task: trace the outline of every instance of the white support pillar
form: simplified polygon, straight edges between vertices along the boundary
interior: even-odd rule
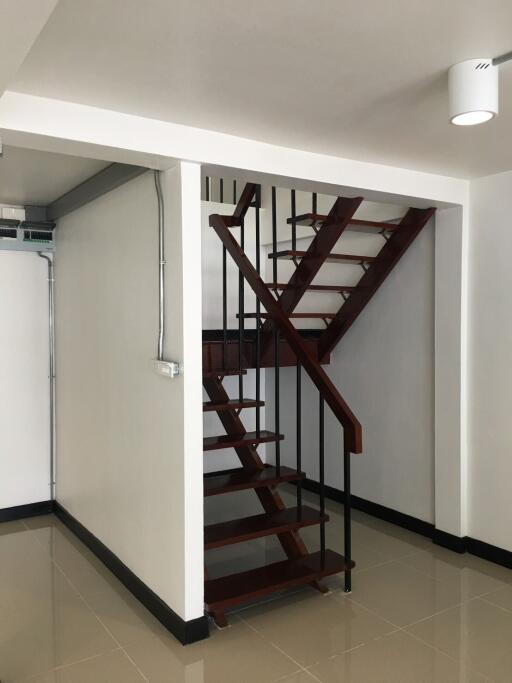
[[[455,539],[450,539],[446,534],[458,537],[466,537],[467,457],[467,408],[466,404],[467,328],[467,212],[462,206],[438,211],[436,216],[435,249],[435,511],[436,541],[456,547]]]
[[[176,390],[182,394],[180,403],[183,413],[179,422],[181,429],[181,452],[168,454],[177,463],[176,476],[182,478],[183,504],[183,542],[181,551],[176,555],[176,563],[181,565],[182,598],[178,610],[181,617],[188,622],[204,615],[203,507],[202,380],[201,239],[200,164],[182,161],[163,174],[162,183],[166,209],[165,221],[166,287],[166,333],[164,345],[164,358],[180,362],[181,374],[169,382],[176,383]]]

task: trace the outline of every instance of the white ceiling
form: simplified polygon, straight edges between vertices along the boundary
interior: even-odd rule
[[[480,127],[464,129],[449,125],[447,113],[446,70],[452,64],[471,57],[494,56],[512,49],[512,0],[250,0],[60,0],[16,77],[8,84],[11,90],[62,99],[192,125],[299,148],[467,178],[512,169],[512,63],[501,66],[501,114],[498,119]]]
[[[52,153],[12,147],[4,147],[4,154],[0,161],[0,203],[10,205],[47,205],[83,181],[96,173],[107,165],[104,161],[99,161]]]

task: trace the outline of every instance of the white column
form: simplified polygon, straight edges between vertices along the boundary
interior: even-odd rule
[[[466,535],[467,461],[467,294],[467,211],[460,207],[438,211],[436,216],[435,251],[435,522],[436,530],[461,537]]]
[[[176,391],[181,392],[182,410],[179,423],[182,429],[181,452],[168,454],[176,462],[176,476],[181,478],[183,514],[183,543],[176,553],[176,563],[181,564],[181,575],[183,584],[182,603],[178,610],[181,617],[188,621],[204,614],[203,522],[202,391],[202,324],[201,301],[201,231],[200,164],[180,162],[163,174],[162,182],[166,209],[165,223],[166,285],[166,323],[164,353],[166,359],[180,362],[182,372],[178,377],[168,381],[176,383]]]

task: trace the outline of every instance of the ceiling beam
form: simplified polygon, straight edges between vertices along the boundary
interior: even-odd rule
[[[57,220],[77,209],[115,189],[132,179],[149,170],[144,167],[117,163],[113,163],[86,180],[51,203],[46,209],[48,220]]]

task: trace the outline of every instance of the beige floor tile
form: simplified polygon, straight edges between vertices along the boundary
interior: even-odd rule
[[[458,554],[434,545],[428,552],[422,552],[402,559],[401,562],[418,570],[435,579],[446,582],[459,592],[464,600],[474,597],[505,586],[512,581],[512,571],[469,554]]]
[[[284,677],[272,683],[318,683],[318,679],[311,674],[304,670],[299,671],[289,676]]]
[[[432,615],[460,603],[461,599],[460,593],[453,589],[447,584],[429,577],[416,570],[398,562],[391,562],[384,565],[363,571],[354,576],[353,591],[350,598],[395,625],[401,627]]]
[[[485,679],[477,674],[464,669],[455,661],[442,653],[419,642],[403,632],[399,631],[366,644],[350,652],[321,662],[309,669],[323,683],[484,683]]]
[[[55,667],[111,651],[117,645],[83,602],[45,552],[34,539],[30,531],[2,536],[0,546],[0,657],[2,681],[9,681],[48,671]]]
[[[309,591],[303,591],[294,595],[242,611],[239,616],[268,640],[276,645],[303,666],[308,666],[319,660],[348,650],[375,637],[396,630],[394,626],[377,617],[339,593],[325,596]]]
[[[342,592],[343,576],[330,578],[326,583],[335,591],[326,597],[307,588],[257,605],[243,607],[230,616],[231,627],[222,631],[212,628],[212,638],[183,648],[66,527],[51,515],[0,525],[0,678],[3,683],[16,683],[31,676],[34,683],[129,683],[147,679],[154,683],[216,683],[233,680],[254,683],[306,683],[340,681],[359,683],[472,683],[512,681],[512,572],[468,555],[460,556],[433,545],[429,540],[354,511],[354,558],[359,565],[353,576],[353,593],[348,597]],[[280,559],[283,553],[275,539],[262,539],[209,553],[213,576]],[[327,526],[327,545],[343,553],[343,508],[329,501],[330,522]],[[302,533],[310,550],[318,548],[318,529],[307,529]],[[305,493],[305,502],[315,505],[318,497]],[[409,625],[406,633],[395,629]],[[131,660],[142,670],[142,678]],[[229,509],[218,513],[229,516]]]
[[[27,683],[140,683],[145,680],[121,649],[109,653],[52,671],[47,674],[26,679]]]
[[[95,612],[152,683],[165,682],[180,683],[198,680],[202,683],[215,683],[226,680],[242,680],[246,683],[268,683],[297,670],[298,665],[234,616],[230,619],[232,626],[221,631],[212,627],[211,636],[208,640],[184,647],[163,628],[131,595],[122,589],[91,597],[89,601]]]
[[[52,559],[62,570],[81,594],[86,597],[95,593],[103,592],[117,581],[112,574],[77,537],[58,520],[54,515],[30,519],[27,523],[34,537],[49,554]]]
[[[221,681],[242,681],[246,683],[269,683],[297,671],[297,664],[240,621],[232,620],[232,626],[221,631],[214,629],[209,639],[186,647],[182,646],[162,628],[158,634],[145,631],[143,636],[126,646],[126,651],[152,683],[188,683],[196,680],[202,683],[217,683]]]
[[[0,523],[0,536],[9,534],[23,532],[21,531],[27,530],[21,521],[15,520],[16,521],[4,522]]]
[[[61,528],[65,528],[56,515],[52,514],[48,514],[46,515],[42,515],[29,518],[23,520],[24,524],[30,529],[47,528],[53,526]]]
[[[407,630],[421,639],[498,683],[509,683],[512,679],[512,614],[479,598],[475,599],[417,624],[410,626]]]
[[[512,612],[512,585],[507,585],[496,590],[488,594],[483,595],[482,599],[502,608]]]
[[[18,612],[23,613],[32,608],[33,604],[42,598],[45,594],[44,587],[50,583],[56,570],[49,557],[26,529],[0,536],[0,619],[7,619]]]

